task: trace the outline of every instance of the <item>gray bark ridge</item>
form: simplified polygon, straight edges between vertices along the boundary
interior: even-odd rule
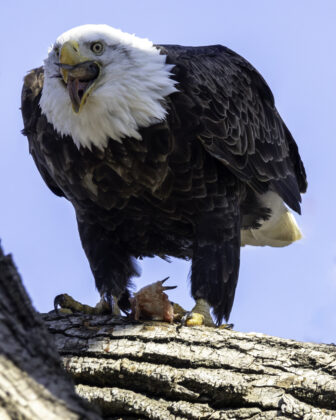
[[[62,316],[51,313],[43,316],[45,321],[54,337],[57,349],[62,356],[65,369],[74,379],[78,394],[100,407],[105,418],[188,419],[336,419],[336,349],[334,345],[306,343],[273,337],[257,333],[247,333],[202,327],[178,327],[173,324],[155,322],[135,323],[105,316],[78,315]]]
[[[5,256],[0,246],[0,419],[54,420],[59,419],[74,420],[81,419],[96,420],[102,417],[76,394],[72,380],[64,371],[52,337],[48,332],[45,325],[32,306],[29,298],[23,287],[21,279],[12,260],[11,256]]]

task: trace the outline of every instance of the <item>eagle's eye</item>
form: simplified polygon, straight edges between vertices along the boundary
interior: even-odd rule
[[[57,57],[59,57],[59,47],[54,47],[54,51]]]
[[[91,51],[97,55],[101,55],[103,53],[104,47],[102,43],[103,42],[93,42],[90,46]]]

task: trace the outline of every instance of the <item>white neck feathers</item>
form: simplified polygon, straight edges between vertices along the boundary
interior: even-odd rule
[[[125,137],[132,137],[140,141],[139,128],[146,127],[165,118],[166,112],[164,105],[165,98],[177,90],[174,86],[176,82],[170,78],[171,65],[166,65],[166,56],[161,54],[150,41],[127,34],[105,25],[86,25],[71,30],[60,36],[56,42],[58,46],[70,39],[76,40],[84,49],[88,42],[103,39],[106,44],[106,50],[100,58],[102,70],[98,80],[81,111],[77,115],[72,109],[71,101],[67,90],[62,80],[56,77],[59,71],[53,49],[50,51],[44,66],[45,74],[44,85],[40,102],[41,109],[49,121],[61,135],[70,135],[77,146],[89,147],[93,145],[101,149],[105,148],[109,138],[120,142]]]

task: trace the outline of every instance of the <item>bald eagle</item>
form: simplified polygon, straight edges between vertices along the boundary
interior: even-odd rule
[[[191,293],[196,302],[194,311],[212,308],[217,323],[230,317],[238,276],[241,245],[253,245],[282,247],[300,239],[301,233],[290,210],[300,213],[301,194],[306,191],[307,184],[305,171],[296,143],[275,107],[272,92],[263,78],[249,62],[231,50],[221,45],[190,47],[175,45],[159,45],[105,25],[85,25],[70,30],[59,36],[49,52],[43,66],[32,71],[25,77],[22,95],[23,132],[28,138],[30,152],[43,179],[54,193],[69,200],[74,207],[81,241],[91,267],[98,290],[103,297],[112,296],[121,309],[128,310],[131,278],[137,275],[136,258],[159,256],[165,258],[170,256],[191,260]]]

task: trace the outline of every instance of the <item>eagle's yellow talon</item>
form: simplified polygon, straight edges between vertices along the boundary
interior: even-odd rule
[[[72,309],[68,308],[64,308],[60,307],[62,308],[58,309],[58,312],[63,315],[70,315],[74,313]]]
[[[192,312],[186,321],[186,326],[197,326],[204,325],[204,315],[197,313]]]
[[[229,324],[225,323],[227,324],[223,324],[217,327],[220,329],[232,330],[234,325],[233,324]]]
[[[210,327],[215,327],[215,325],[212,319],[210,312],[210,307],[208,303],[203,299],[197,299],[196,304],[189,315],[187,317],[185,323],[186,326],[198,326],[202,325]]]
[[[86,314],[90,314],[92,313],[94,308],[93,308],[88,305],[84,305],[72,298],[70,295],[66,294],[62,294],[57,296],[56,296],[54,300],[54,308],[55,310],[64,314],[70,314],[76,312],[84,313]],[[60,309],[57,308],[60,307]]]
[[[54,308],[56,312],[66,315],[68,314],[79,313],[93,315],[111,314],[115,316],[120,316],[120,311],[116,303],[111,307],[107,301],[102,297],[100,301],[95,307],[80,303],[73,298],[67,294],[62,294],[55,297],[54,302]]]

